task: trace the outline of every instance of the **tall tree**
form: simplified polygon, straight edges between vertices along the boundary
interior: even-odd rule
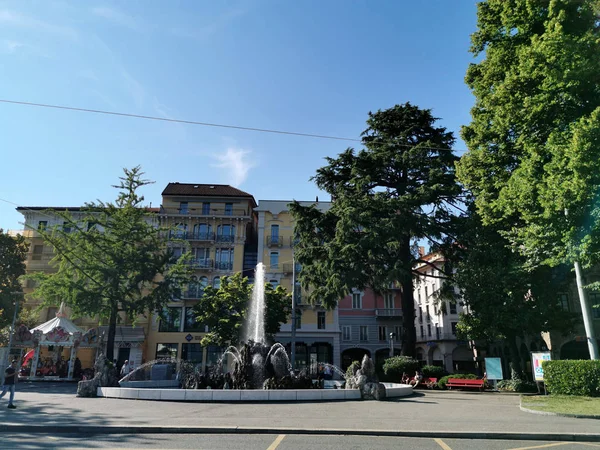
[[[531,263],[553,265],[579,258],[589,264],[600,261],[600,214],[598,194],[600,187],[600,91],[598,80],[600,69],[600,2],[596,0],[489,0],[478,4],[478,30],[473,34],[471,52],[484,58],[469,67],[466,79],[476,98],[471,124],[463,128],[462,135],[469,149],[458,164],[457,177],[475,194],[478,211],[485,223],[503,222],[502,227],[515,246],[527,255]]]
[[[512,249],[509,242],[500,234],[497,226],[491,225],[484,226],[473,205],[463,223],[460,244],[452,247],[452,265],[456,272],[452,283],[446,283],[446,294],[454,295],[454,301],[464,302],[467,311],[461,315],[458,327],[459,334],[471,340],[481,340],[489,343],[504,342],[509,350],[510,365],[513,378],[523,378],[523,369],[517,339],[529,339],[545,331],[570,332],[575,324],[575,315],[563,309],[557,294],[566,288],[572,277],[567,267],[550,268],[542,265],[534,269],[528,268],[524,257]]]
[[[202,345],[234,345],[240,342],[242,338],[243,326],[248,311],[253,285],[248,282],[248,278],[238,273],[229,277],[223,277],[219,288],[207,287],[194,309],[197,316],[196,321],[209,326],[209,332],[205,334],[201,342]],[[281,324],[287,322],[291,309],[291,297],[282,286],[278,286],[274,289],[270,283],[265,283],[265,332],[268,340],[273,339],[274,335],[279,332]]]
[[[454,165],[457,159],[451,149],[454,136],[443,127],[436,126],[437,119],[429,111],[407,103],[369,114],[367,122],[368,127],[362,134],[362,143],[365,148],[357,152],[351,148],[333,158],[326,158],[327,162],[312,179],[334,199],[330,210],[321,213],[316,207],[303,207],[298,203],[293,203],[290,209],[296,220],[296,232],[300,242],[296,247],[296,258],[302,265],[299,280],[310,292],[310,301],[322,301],[325,306],[332,307],[353,289],[371,287],[378,293],[387,290],[392,282],[399,282],[402,288],[403,342],[402,351],[404,355],[414,356],[416,339],[414,320],[413,278],[415,263],[430,263],[419,258],[416,242],[425,238],[433,245],[441,245],[453,239],[455,222],[454,207],[462,190],[455,180]]]
[[[156,217],[143,205],[144,197],[139,194],[139,189],[149,184],[139,166],[132,169],[125,169],[118,185],[119,193],[114,203],[99,202],[87,204],[83,219],[75,219],[67,212],[54,211],[48,212],[60,217],[65,225],[41,232],[45,241],[53,247],[56,255],[51,262],[58,272],[50,274],[38,273],[33,276],[40,282],[32,296],[43,300],[44,304],[56,304],[63,301],[71,307],[75,316],[95,316],[108,320],[108,330],[106,355],[109,361],[113,360],[116,325],[121,319],[121,312],[134,323],[140,315],[162,310],[178,291],[180,286],[189,283],[189,271],[183,260],[177,260],[167,245]]]
[[[0,229],[0,329],[13,322],[12,321],[16,301],[22,294],[22,286],[19,280],[26,272],[26,267],[24,263],[26,259],[29,246],[22,235],[12,236]]]

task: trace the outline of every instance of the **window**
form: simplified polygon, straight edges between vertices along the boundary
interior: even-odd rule
[[[205,289],[208,285],[208,278],[205,276],[201,276],[198,281],[199,285],[199,291],[200,289],[199,296],[202,296]]]
[[[359,332],[359,336],[360,340],[361,341],[365,342],[368,341],[368,326],[360,326]]]
[[[58,308],[56,307],[48,307],[47,313],[47,317],[46,319],[47,321],[55,318],[58,311]]]
[[[188,214],[188,202],[180,202],[180,206],[179,211],[180,214]]]
[[[233,270],[234,253],[234,249],[217,249],[215,253],[215,267],[219,270]]]
[[[270,255],[270,270],[278,268],[279,264],[279,253],[277,252],[271,252]]]
[[[193,331],[200,332],[204,332],[205,328],[204,324],[197,322],[195,313],[193,307],[185,307],[185,316],[184,331],[188,332]]]
[[[210,202],[203,202],[202,205],[202,215],[209,215],[210,213]]]
[[[178,344],[174,343],[158,343],[156,349],[156,359],[176,359],[178,352]]]
[[[421,309],[419,309],[419,322],[422,323],[423,319],[423,310]]]
[[[302,315],[302,311],[300,310],[296,310],[296,317],[295,315],[296,321],[296,325],[295,327],[297,330],[302,328],[301,327],[302,321],[301,322]]]
[[[430,309],[429,305],[426,305],[426,317],[427,321],[430,321],[431,319],[430,313]]]
[[[420,329],[420,333],[421,337],[424,337],[425,336],[424,332],[424,328],[421,324]]]
[[[228,224],[223,225],[219,225],[217,228],[217,241],[222,242],[234,242],[235,234],[235,226]]]
[[[185,293],[184,297],[187,298],[199,298],[200,296],[200,292],[199,285],[197,277],[193,276],[192,276],[188,285],[187,291]]]
[[[218,289],[220,288],[221,280],[218,276],[213,279],[213,288]]]
[[[43,245],[34,245],[33,247],[32,260],[41,260],[42,258],[43,249]]]
[[[425,302],[428,302],[428,288],[427,284],[424,288],[425,292]]]
[[[326,327],[326,312],[324,311],[319,311],[317,314],[317,321],[318,329],[325,329]]]
[[[560,294],[558,295],[559,303],[564,311],[570,311],[570,308],[567,294]]]
[[[210,268],[210,248],[196,248],[192,250],[196,265],[201,268]]]
[[[45,231],[47,229],[48,221],[39,221],[38,224],[38,230],[41,231]]]
[[[450,301],[450,314],[457,314],[457,306],[456,302],[454,302]]]
[[[96,229],[97,223],[93,221],[89,221],[87,225],[87,230],[90,231],[94,229]]]
[[[200,240],[208,240],[212,238],[212,229],[210,225],[206,224],[195,224],[194,227],[194,238]]]
[[[436,332],[436,339],[440,340],[440,328],[437,324],[435,328]]]
[[[431,324],[427,324],[428,336],[428,337],[432,337],[432,331]]]
[[[172,236],[178,239],[184,239],[187,229],[187,224],[179,223],[178,222],[175,226],[175,230],[173,231]]]
[[[361,293],[353,293],[352,296],[352,308],[355,309],[362,309],[362,298]]]
[[[276,289],[279,284],[279,280],[275,279],[271,279],[270,281],[269,279],[269,282],[273,288],[274,289]]]
[[[418,299],[418,303],[420,306],[421,302],[421,293],[419,289],[417,292]]]
[[[379,326],[379,330],[378,328],[379,334],[378,333],[379,339],[379,341],[383,341],[382,342],[387,340],[387,330],[386,326]]]
[[[272,244],[279,244],[279,225],[271,225],[271,235],[270,239]]]
[[[456,335],[457,329],[457,322],[451,322],[451,326],[452,334],[455,335]]]
[[[225,349],[221,347],[217,346],[211,345],[207,347],[207,357],[206,366],[211,367],[217,364],[221,358],[221,357]],[[224,363],[227,361],[224,359]]]
[[[395,326],[394,329],[394,335],[395,333],[394,340],[397,342],[401,342],[401,337],[402,333],[401,326]]]
[[[182,360],[189,362],[195,365],[202,364],[203,356],[203,349],[201,345],[197,343],[183,343],[182,346]]]
[[[181,317],[182,307],[168,307],[163,310],[160,322],[159,328],[159,332],[179,332],[181,325]]]
[[[225,206],[225,215],[229,216],[233,215],[233,204],[231,203],[226,203]]]
[[[349,326],[343,326],[342,329],[342,337],[343,341],[350,341],[351,339],[351,327]]]
[[[588,300],[592,308],[592,317],[595,319],[600,319],[600,293],[596,292],[591,292],[589,293],[588,294]]]
[[[63,232],[66,233],[71,233],[72,229],[71,224],[70,222],[64,221],[63,224]]]
[[[392,293],[386,293],[384,296],[384,308],[387,309],[393,309],[394,307],[394,297]]]

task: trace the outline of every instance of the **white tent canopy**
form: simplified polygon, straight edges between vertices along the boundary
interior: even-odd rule
[[[61,343],[61,345],[73,345],[73,336],[77,333],[83,334],[83,331],[74,324],[71,320],[67,318],[64,310],[65,306],[62,302],[60,308],[56,315],[56,317],[32,329],[31,332],[34,332],[39,329],[43,335],[43,341],[53,342],[52,336],[56,339],[56,343]],[[67,333],[69,336],[67,339]]]

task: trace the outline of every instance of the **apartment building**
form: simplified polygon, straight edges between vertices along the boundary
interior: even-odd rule
[[[196,322],[193,308],[208,285],[218,287],[222,277],[248,270],[248,255],[256,252],[253,208],[257,205],[252,195],[228,185],[183,183],[168,183],[162,194],[162,201],[158,214],[161,226],[171,229],[165,237],[179,256],[189,250],[192,254],[193,281],[181,291],[181,298],[174,298],[163,313],[162,320],[157,313],[152,318],[147,339],[147,351],[149,360],[165,357],[181,358],[204,368],[215,364],[225,350],[215,346],[201,347],[200,342],[206,330],[205,326]]]
[[[428,263],[422,263],[416,266],[416,271],[423,275],[416,277],[414,284],[415,318],[417,349],[417,358],[424,364],[443,366],[449,373],[460,372],[478,373],[476,359],[470,345],[467,341],[458,340],[456,334],[456,327],[459,321],[459,315],[464,309],[463,304],[438,299],[436,294],[444,282],[443,278],[434,278],[443,276],[442,271],[445,260],[440,253],[432,253],[421,257]]]
[[[399,354],[401,350],[402,322],[401,293],[398,285],[392,284],[386,292],[379,294],[370,289],[360,290],[356,289],[349,295],[339,301],[339,319],[341,330],[341,366],[344,370],[354,361],[360,361],[365,354],[374,359],[377,364],[381,364],[390,354],[393,346],[394,354]]]
[[[300,265],[294,263],[294,220],[288,209],[289,201],[275,200],[260,200],[256,209],[258,236],[257,240],[258,254],[258,262],[262,262],[265,266],[267,281],[274,285],[281,285],[291,292],[293,272],[299,273],[301,269]],[[338,309],[328,310],[320,306],[309,305],[306,300],[306,293],[300,289],[299,283],[296,283],[296,302],[297,306],[296,329],[296,355],[295,368],[302,369],[316,362],[328,362],[340,366],[340,334]],[[275,339],[285,345],[289,354],[291,347],[291,321],[282,325],[280,332]],[[314,205],[322,211],[327,211],[331,206],[331,202],[299,202],[303,206]]]

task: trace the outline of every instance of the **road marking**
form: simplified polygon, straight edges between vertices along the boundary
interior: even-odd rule
[[[509,449],[512,450],[524,450],[537,449],[554,447],[566,445],[571,445],[575,443],[571,442],[559,442],[557,443],[553,443],[536,446],[524,447]]]
[[[285,435],[278,435],[276,439],[273,442],[267,449],[268,450],[275,450],[283,440],[285,437]]]
[[[434,438],[434,440],[442,449],[447,450],[452,450],[447,444],[440,439],[438,438]]]

